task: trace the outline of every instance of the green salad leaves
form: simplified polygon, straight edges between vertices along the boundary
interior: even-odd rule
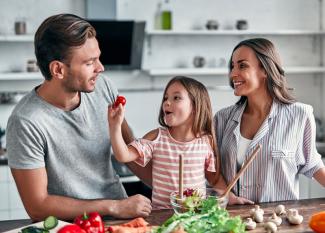
[[[193,211],[189,211],[185,213],[179,214],[175,214],[159,227],[154,230],[154,233],[169,233],[180,227],[181,227],[188,233],[241,233],[245,232],[245,225],[239,216],[231,217],[226,209],[220,208],[215,198],[211,197],[206,199],[202,200],[199,210]]]

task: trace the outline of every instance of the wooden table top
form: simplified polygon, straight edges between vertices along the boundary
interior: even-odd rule
[[[299,225],[290,225],[286,219],[282,218],[283,221],[281,225],[278,229],[278,232],[299,233],[310,233],[314,232],[308,226],[310,216],[316,212],[325,211],[325,196],[324,198],[310,199],[301,200],[295,201],[291,201],[268,203],[263,203],[259,204],[261,208],[265,211],[264,217],[267,218],[272,214],[275,207],[279,204],[285,205],[286,209],[294,208],[298,209],[299,213],[304,217],[303,223]],[[152,211],[151,215],[145,220],[154,226],[160,225],[170,217],[173,215],[173,210],[161,210],[157,211]],[[22,220],[14,220],[0,221],[0,232],[6,231],[27,225],[33,222],[29,219]],[[232,206],[226,207],[232,217],[233,216],[239,215],[244,219],[249,217],[249,210],[253,208],[253,205],[238,205],[236,206]],[[111,225],[123,223],[130,220],[105,220],[106,225]],[[259,223],[256,229],[248,232],[257,233],[264,233],[265,231]]]
[[[309,199],[294,201],[277,202],[269,203],[262,203],[258,205],[265,211],[264,218],[265,219],[271,216],[276,206],[280,204],[284,205],[286,209],[294,208],[298,210],[299,214],[303,216],[304,219],[301,225],[290,225],[290,224],[285,217],[282,217],[282,224],[278,228],[277,232],[296,233],[312,233],[313,231],[308,227],[309,220],[311,215],[317,212],[325,211],[325,198],[318,198],[316,199]],[[170,217],[173,215],[173,210],[156,210],[152,211],[151,215],[145,219],[151,225],[155,226],[160,225]],[[238,205],[226,207],[231,216],[235,216],[240,215],[242,219],[246,219],[249,215],[249,210],[255,207],[253,205]],[[262,225],[264,223],[258,223],[256,229],[248,232],[255,233],[266,233]],[[123,223],[129,220],[109,220],[105,221],[106,225],[113,225]]]

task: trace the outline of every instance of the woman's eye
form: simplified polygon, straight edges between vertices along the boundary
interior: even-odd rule
[[[239,67],[242,68],[248,67],[247,66],[247,65],[243,63],[241,63]]]
[[[174,99],[176,100],[180,100],[182,98],[179,96],[175,96]]]

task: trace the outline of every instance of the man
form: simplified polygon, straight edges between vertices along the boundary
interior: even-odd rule
[[[122,185],[112,166],[108,131],[107,114],[107,106],[113,103],[117,95],[117,91],[106,77],[98,76],[104,69],[99,59],[100,52],[94,28],[85,20],[77,16],[69,14],[60,14],[48,18],[41,24],[36,33],[34,42],[37,61],[45,81],[24,97],[17,105],[8,121],[7,136],[8,161],[20,195],[27,212],[32,219],[41,220],[50,215],[54,215],[61,219],[72,219],[76,216],[85,212],[97,211],[102,215],[109,215],[121,218],[130,218],[138,216],[147,216],[151,211],[151,205],[150,200],[140,194],[128,198]],[[128,143],[134,138],[125,120],[122,131],[124,140]]]

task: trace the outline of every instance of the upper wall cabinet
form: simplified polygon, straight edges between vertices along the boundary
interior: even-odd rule
[[[0,56],[0,60],[4,59],[3,60],[0,65],[1,70],[0,75],[0,81],[6,81],[33,80],[42,80],[41,72],[35,72],[37,68],[35,57],[33,53],[33,47],[34,35],[27,34],[25,35],[0,35],[0,46],[2,53],[6,52],[7,58]],[[18,49],[20,51],[14,51]],[[10,64],[10,60],[13,62]]]
[[[171,14],[172,25],[170,30],[162,30],[158,27],[163,19],[158,17],[164,9],[160,1],[144,0],[140,1],[146,8],[146,14],[136,10],[138,3],[130,0],[122,0],[117,2],[117,18],[122,19],[130,18],[147,21],[147,43],[143,67],[151,76],[167,76],[181,74],[212,76],[225,76],[227,72],[227,64],[233,48],[241,40],[254,37],[265,37],[273,41],[280,52],[285,70],[287,74],[305,74],[316,75],[324,73],[323,60],[323,43],[324,37],[322,12],[324,7],[322,0],[305,1],[301,0],[289,0],[285,2],[278,0],[274,0],[261,3],[255,0],[241,1],[236,2],[224,0],[216,1],[208,0],[203,2],[192,0],[169,1],[169,10]],[[198,57],[204,60],[201,64],[196,62]]]
[[[324,9],[323,0],[289,0],[285,1],[279,0],[266,1],[262,3],[257,0],[237,1],[219,0],[221,1],[207,0],[203,2],[194,0],[169,0],[169,10],[171,14],[171,30],[160,30],[157,21],[161,20],[160,15],[165,8],[161,5],[162,0],[86,0],[85,5],[86,18],[95,19],[109,19],[146,21],[146,36],[142,69],[147,71],[150,76],[192,75],[203,76],[227,76],[227,64],[233,48],[241,40],[254,37],[266,37],[273,41],[280,52],[284,67],[287,74],[298,74],[323,75],[325,71],[323,59],[324,50],[323,45],[324,37],[322,13]],[[23,79],[28,80],[41,80],[41,73],[27,73],[27,60],[34,59],[33,46],[33,35],[14,36],[5,34],[0,32],[0,80],[6,81]],[[207,30],[208,21],[217,22],[217,30]],[[238,22],[247,22],[246,26],[241,26],[242,31],[236,28]],[[3,12],[6,8],[0,9],[0,15],[6,16]],[[33,25],[35,31],[39,22]],[[20,14],[24,14],[22,9]]]

